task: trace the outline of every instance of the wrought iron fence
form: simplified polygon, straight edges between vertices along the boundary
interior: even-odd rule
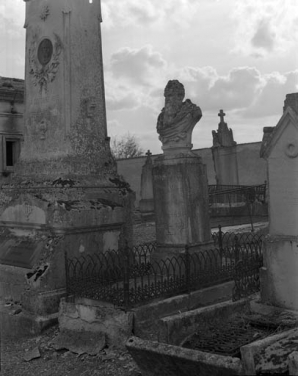
[[[266,203],[266,194],[267,182],[263,183],[265,184],[248,186],[242,185],[208,185],[209,201],[209,205],[214,206],[228,205],[229,207],[234,206],[238,204],[246,204],[255,202],[256,200],[262,203]]]
[[[246,232],[241,233],[227,232],[223,232],[220,224],[218,227],[218,231],[212,233],[212,238],[214,242],[215,247],[221,248],[226,247],[232,247],[236,244],[249,248],[258,245],[262,240],[264,236],[264,233]]]
[[[69,259],[65,252],[66,279],[67,295],[87,298],[109,302],[126,309],[144,302],[163,297],[163,298],[185,293],[231,280],[237,275],[237,287],[233,293],[233,297],[237,299],[245,293],[247,284],[241,278],[247,273],[251,273],[251,269],[247,269],[252,260],[260,260],[261,250],[261,241],[258,237],[249,243],[240,242],[237,235],[231,242],[232,233],[225,241],[225,234],[221,233],[221,242],[219,247],[197,253],[192,253],[186,244],[185,252],[176,256],[158,262],[150,258],[156,247],[155,242],[131,248],[127,246],[123,249],[118,251],[111,250],[106,252]],[[241,265],[245,265],[246,269],[241,267]]]
[[[235,265],[234,280],[235,283],[233,288],[232,297],[233,301],[235,301],[248,296],[259,291],[260,289],[260,282],[259,269],[263,266],[263,261],[262,254],[252,254],[247,260],[243,259],[239,260]]]

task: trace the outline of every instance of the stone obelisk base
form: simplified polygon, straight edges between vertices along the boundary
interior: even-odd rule
[[[88,260],[88,257],[122,248],[126,239],[132,245],[132,210],[134,199],[134,195],[124,183],[115,177],[112,184],[100,185],[100,181],[93,180],[93,184],[88,184],[82,179],[76,183],[69,179],[52,181],[32,182],[32,186],[23,187],[19,181],[2,190],[2,196],[9,204],[0,211],[0,302],[20,302],[23,312],[18,316],[25,332],[36,334],[57,319],[60,299],[66,295],[67,279],[66,257],[71,260]],[[89,271],[84,272],[77,262],[76,271],[83,280],[88,276]]]

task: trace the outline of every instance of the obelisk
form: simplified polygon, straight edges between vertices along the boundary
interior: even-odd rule
[[[107,132],[101,34],[101,0],[26,0],[26,17],[25,21],[26,37],[25,91],[24,141],[19,162],[9,184],[3,187],[0,194],[0,219],[1,223],[0,250],[0,268],[5,269],[5,273],[0,274],[0,287],[6,286],[16,275],[21,276],[22,283],[7,293],[13,299],[21,300],[24,314],[33,318],[33,330],[37,331],[47,322],[47,318],[57,313],[60,297],[65,295],[65,280],[64,255],[67,250],[69,258],[116,249],[124,238],[130,242],[132,237],[131,210],[134,196],[127,183],[117,175],[116,164],[111,154]]]

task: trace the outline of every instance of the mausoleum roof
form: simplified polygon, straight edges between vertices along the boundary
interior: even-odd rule
[[[284,132],[287,127],[291,124],[296,128],[298,133],[298,114],[289,105],[284,109],[284,113],[275,127],[266,127],[263,129],[264,133],[261,147],[260,152],[260,157],[267,159],[270,155],[274,147]],[[294,145],[296,142],[296,140],[289,140]]]

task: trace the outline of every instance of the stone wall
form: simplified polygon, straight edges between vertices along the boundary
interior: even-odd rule
[[[261,142],[256,142],[252,143],[245,143],[236,145],[238,165],[239,185],[248,185],[263,184],[266,179],[266,162],[260,158],[259,151],[260,153]],[[142,157],[117,160],[118,173],[122,175],[136,193],[136,206],[137,208],[140,198],[141,176],[142,168],[147,157]],[[202,158],[204,164],[206,164],[207,170],[208,184],[216,184],[214,165],[213,161],[211,148],[194,149],[193,151]],[[153,160],[159,155],[152,155]]]

